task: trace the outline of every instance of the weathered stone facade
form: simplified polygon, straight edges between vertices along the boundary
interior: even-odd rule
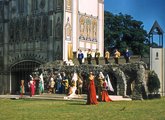
[[[87,49],[91,49],[93,53],[98,48],[102,57],[103,56],[104,48],[104,18],[104,0],[39,0],[0,0],[0,88],[0,94],[15,93],[15,91],[18,91],[18,87],[16,88],[13,86],[19,86],[21,79],[28,81],[29,77],[34,68],[38,67],[38,65],[56,60],[63,60],[67,61],[76,57],[76,53],[79,48],[83,51]],[[86,39],[81,39],[80,35]],[[90,4],[94,5],[91,8]]]
[[[0,74],[1,72],[0,79],[0,94],[12,93],[12,86],[15,84],[19,85],[20,79],[28,79],[27,74],[29,74],[34,68],[43,63],[53,61],[58,59],[61,60],[63,56],[63,13],[64,9],[63,4],[64,0],[48,0],[50,1],[42,0],[0,0],[0,40]],[[24,74],[24,77],[21,75]]]

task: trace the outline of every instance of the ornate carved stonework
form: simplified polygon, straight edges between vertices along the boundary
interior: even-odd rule
[[[92,41],[96,41],[97,39],[97,20],[96,19],[92,19],[92,34],[91,38],[92,36]]]
[[[35,20],[35,33],[36,37],[39,37],[41,33],[41,17],[37,16]]]
[[[48,16],[43,16],[42,25],[42,39],[45,40],[48,38]]]
[[[33,40],[34,26],[34,19],[31,15],[29,18],[28,25],[28,34],[29,40]]]
[[[61,25],[62,25],[60,17],[58,17],[57,20],[55,27],[55,37],[57,38],[61,38],[62,33],[60,32],[62,32],[62,28]]]
[[[62,10],[63,6],[63,0],[57,0],[57,8],[58,12],[60,10]]]
[[[84,41],[85,37],[84,38],[85,34],[84,31],[85,33],[85,17],[83,16],[81,16],[79,21],[80,25],[79,23],[80,27],[79,25],[80,29],[80,39],[83,39]]]
[[[44,9],[45,5],[45,0],[41,0],[40,4],[40,8],[43,9]]]
[[[66,10],[71,12],[72,8],[72,0],[66,0]]]
[[[86,17],[86,40],[91,40],[91,19],[88,17]]]
[[[104,3],[104,0],[98,0],[99,3]]]
[[[66,35],[64,36],[66,36],[66,40],[71,40],[72,28],[68,17],[68,20],[65,26]]]
[[[97,22],[98,18],[96,17],[92,17],[94,16],[84,14],[80,14],[79,17],[79,39],[81,40],[85,40],[90,41],[97,42]]]

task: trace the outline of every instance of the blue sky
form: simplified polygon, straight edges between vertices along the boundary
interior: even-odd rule
[[[107,11],[109,11],[115,14],[121,13],[131,15],[135,20],[142,21],[144,25],[144,29],[148,31],[146,32],[149,32],[155,20],[157,20],[157,21],[165,33],[165,0],[104,0],[104,9]],[[165,34],[164,36],[164,47],[165,45]]]

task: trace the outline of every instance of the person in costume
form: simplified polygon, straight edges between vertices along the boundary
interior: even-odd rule
[[[39,93],[40,95],[44,93],[44,84],[43,75],[41,74],[39,78]]]
[[[102,93],[102,102],[108,102],[112,101],[109,96],[107,90],[107,84],[106,79],[104,79]]]
[[[92,57],[92,53],[90,49],[88,49],[87,56],[88,65],[89,64],[93,64],[91,63]]]
[[[110,57],[110,54],[108,50],[105,52],[105,58],[104,56],[105,62],[105,64],[108,64],[110,62],[108,61]]]
[[[62,93],[68,94],[66,93],[68,93],[68,89],[69,85],[68,79],[64,71],[62,74]]]
[[[125,56],[126,63],[129,63],[130,61],[130,57],[131,55],[129,49],[128,51],[128,47],[125,52],[124,58]]]
[[[100,51],[99,53],[98,49],[96,49],[95,56],[95,60],[97,65],[99,65]]]
[[[92,72],[90,72],[89,77],[88,91],[87,96],[87,103],[85,104],[89,105],[93,105],[98,104],[98,102],[96,96],[96,92],[94,80],[95,78]]]
[[[74,73],[71,81],[71,85],[70,89],[71,93],[70,91],[71,94],[69,94],[69,97],[71,97],[75,95],[76,95],[77,86],[76,88],[77,84],[78,77],[77,73]]]
[[[54,85],[55,86],[54,76],[52,75],[49,82],[49,93],[52,94],[50,93],[55,93]]]
[[[32,76],[31,77],[30,75],[31,79],[29,82],[30,95],[31,98],[35,93],[35,82]]]
[[[98,100],[101,101],[102,101],[102,92],[104,79],[105,79],[103,74],[104,73],[100,72],[98,78],[98,82],[97,80],[98,84],[97,82],[98,95]]]
[[[120,53],[116,48],[114,55],[114,59],[116,64],[119,64]]]
[[[83,82],[81,77],[80,76],[79,74],[77,82],[78,90],[78,95],[81,95],[82,93]]]
[[[20,97],[23,98],[23,96],[25,93],[24,80],[21,80],[20,91]]]
[[[82,61],[84,57],[84,53],[83,55],[82,50],[79,50],[78,56],[78,60],[80,65],[82,64]]]
[[[69,88],[68,96],[63,98],[66,99],[70,99],[76,97],[76,93],[77,87],[76,88],[77,84],[76,85],[78,78],[77,72],[76,74],[76,71],[73,75],[71,82],[71,84]]]
[[[63,92],[62,91],[62,84],[61,86],[62,82],[62,77],[60,73],[58,73],[57,78],[56,82],[57,80],[56,84],[57,82],[57,86],[56,91],[59,93]]]

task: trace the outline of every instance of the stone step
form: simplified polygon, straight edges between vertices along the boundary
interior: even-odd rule
[[[32,97],[31,97],[28,95],[24,95],[23,98],[27,99],[31,98],[29,99],[40,99],[45,100],[43,99],[48,100],[69,100],[82,101],[86,101],[87,97],[87,95],[85,94],[80,95],[82,96],[76,95],[75,96],[71,98],[66,98],[68,97],[64,94],[46,94],[46,93],[42,95],[35,95]],[[130,101],[133,99],[129,98],[123,98],[123,96],[111,95],[108,96],[113,100],[111,101]],[[0,98],[15,99],[19,99],[20,97],[20,95],[0,95]],[[97,97],[98,99],[98,96]]]
[[[125,98],[122,96],[109,95],[109,96],[112,100],[113,101],[131,101],[133,99],[129,98]]]

